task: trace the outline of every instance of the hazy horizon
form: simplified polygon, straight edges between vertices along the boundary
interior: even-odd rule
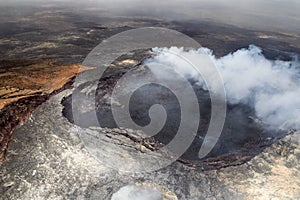
[[[289,0],[285,1],[279,0],[266,0],[262,1],[256,0],[252,1],[248,0],[244,1],[232,0],[199,0],[201,1],[191,0],[185,1],[173,0],[161,1],[155,0],[151,2],[147,2],[136,0],[114,0],[109,2],[101,0],[78,1],[64,0],[54,0],[50,1],[40,0],[15,0],[8,2],[0,0],[0,6],[19,6],[23,6],[42,7],[47,7],[54,6],[71,8],[81,12],[86,12],[89,14],[99,15],[137,17],[145,17],[156,18],[161,20],[178,21],[190,20],[203,21],[212,21],[237,26],[244,28],[255,29],[267,31],[274,31],[288,33],[296,33],[296,37],[300,32],[300,1],[294,0]]]

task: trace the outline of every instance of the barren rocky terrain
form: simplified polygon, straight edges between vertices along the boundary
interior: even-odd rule
[[[0,63],[0,127],[1,155],[2,159],[0,167],[0,199],[110,199],[117,200],[118,192],[131,190],[135,193],[155,194],[157,199],[181,199],[185,200],[216,199],[300,199],[300,133],[294,130],[287,131],[280,137],[272,138],[264,137],[244,145],[248,150],[251,145],[255,150],[246,152],[241,148],[237,151],[233,151],[222,154],[215,153],[204,160],[198,161],[181,158],[171,165],[153,172],[133,173],[125,173],[115,168],[134,161],[136,155],[143,156],[148,152],[154,151],[164,143],[163,138],[152,138],[146,141],[141,131],[114,127],[105,128],[75,125],[72,121],[71,97],[73,92],[72,81],[76,74],[91,68],[79,65],[92,49],[103,40],[122,31],[140,27],[154,26],[171,28],[180,31],[197,40],[200,44],[213,50],[217,56],[222,56],[237,49],[253,44],[260,44],[267,58],[289,60],[300,54],[300,38],[298,34],[247,29],[213,22],[183,21],[165,21],[154,18],[137,18],[133,16],[112,16],[107,12],[77,10],[71,7],[66,8],[58,6],[49,5],[44,7],[26,7],[4,6],[0,8],[0,52],[2,56]],[[130,57],[122,57],[112,64],[110,73],[114,74],[129,66],[136,68],[146,56],[136,56]],[[82,141],[82,135],[94,138],[98,150],[103,159],[97,159],[90,154],[90,150]],[[98,84],[98,90],[112,87],[107,81],[114,81],[109,77]],[[252,122],[257,137],[261,137],[258,126]],[[103,106],[100,98],[97,109],[100,113]],[[83,95],[88,95],[90,88],[84,88]],[[167,153],[152,162],[172,155]],[[231,132],[225,132],[224,138],[230,137]],[[107,163],[113,163],[117,166],[112,167]],[[136,165],[137,170],[143,165]]]
[[[44,102],[51,96],[67,88],[70,88],[72,84],[72,79],[74,79],[76,75],[82,71],[90,69],[77,64],[64,66],[52,60],[45,60],[30,60],[2,61],[0,69],[1,73],[0,90],[0,105],[1,121],[0,136],[1,160],[5,159],[9,141],[10,141],[15,127],[25,120],[31,113],[34,109]]]
[[[108,199],[123,186],[130,185],[147,185],[151,188],[160,188],[164,191],[171,191],[172,196],[176,195],[178,199],[294,199],[300,198],[299,177],[299,160],[300,156],[299,143],[299,133],[294,133],[276,142],[250,161],[244,164],[216,170],[205,171],[176,162],[168,167],[151,173],[125,174],[108,167],[90,155],[77,135],[78,131],[95,134],[103,141],[102,149],[106,152],[106,156],[114,160],[116,164],[122,165],[123,162],[118,163],[118,154],[133,150],[142,155],[146,147],[138,143],[123,135],[131,134],[136,135],[133,130],[87,128],[83,129],[70,123],[62,114],[63,107],[61,103],[62,98],[70,94],[71,90],[67,90],[55,96],[35,110],[29,119],[19,128],[14,132],[14,136],[9,149],[7,161],[1,166],[1,199]],[[131,158],[129,153],[124,159],[128,162]],[[124,148],[123,144],[129,146]]]
[[[62,102],[71,94],[73,89],[68,89],[52,97],[45,103],[38,107],[22,125],[15,130],[8,151],[8,156],[6,160],[1,166],[1,186],[0,191],[3,199],[109,199],[118,195],[118,190],[124,186],[133,187],[133,191],[157,192],[159,199],[270,199],[296,199],[300,197],[299,168],[300,151],[299,146],[299,132],[291,132],[286,136],[274,141],[248,162],[243,158],[244,154],[238,153],[227,156],[216,156],[205,161],[201,164],[195,165],[184,162],[176,162],[165,168],[149,173],[127,173],[116,170],[117,165],[121,169],[124,164],[133,162],[137,156],[142,156],[150,151],[155,151],[155,147],[159,147],[160,143],[153,140],[145,140],[140,132],[128,129],[110,128],[82,127],[72,124],[64,115],[70,107],[63,106]],[[80,140],[85,135],[97,142],[97,148],[103,159],[97,159],[89,154],[90,149]],[[130,59],[125,56],[114,64],[114,69],[116,63],[127,63],[121,61]],[[131,64],[137,64],[140,60],[132,60]],[[137,165],[133,167],[138,171],[142,165]],[[166,154],[158,158],[164,160]],[[114,163],[114,168],[108,163]],[[89,90],[84,90],[88,94]]]

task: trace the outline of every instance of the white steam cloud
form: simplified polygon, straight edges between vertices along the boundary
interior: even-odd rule
[[[269,60],[265,58],[260,48],[252,45],[247,49],[241,49],[224,57],[216,58],[211,50],[205,48],[201,48],[197,50],[184,51],[183,48],[171,47],[173,48],[154,48],[153,50],[160,53],[158,55],[145,61],[149,66],[156,64],[162,64],[171,68],[189,78],[192,78],[198,81],[197,83],[205,89],[207,89],[199,73],[192,68],[189,64],[179,57],[184,57],[188,58],[192,57],[196,58],[205,53],[209,55],[219,71],[224,83],[227,97],[227,101],[231,104],[238,104],[240,103],[250,105],[255,111],[257,117],[261,119],[264,123],[273,128],[285,130],[292,129],[300,129],[300,64],[298,60],[291,61]],[[201,63],[200,57],[197,62]]]
[[[163,195],[156,189],[148,187],[137,186],[133,185],[129,185],[120,189],[118,192],[114,193],[111,199],[112,200],[163,200]]]

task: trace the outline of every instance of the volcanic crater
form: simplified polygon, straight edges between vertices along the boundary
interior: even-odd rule
[[[242,164],[248,161],[263,151],[265,147],[269,146],[284,135],[281,131],[269,131],[260,120],[256,118],[254,109],[250,106],[245,104],[227,104],[227,115],[222,133],[217,143],[209,154],[205,158],[199,159],[198,154],[208,128],[211,116],[211,101],[209,92],[208,92],[197,85],[195,80],[188,79],[197,97],[201,118],[199,122],[198,130],[191,145],[178,160],[186,165],[200,168],[206,170],[215,169]],[[64,107],[63,114],[69,121],[84,128],[96,126],[90,119],[90,114],[95,110],[100,127],[111,128],[118,128],[113,115],[111,106],[114,100],[112,100],[112,93],[119,79],[129,71],[133,72],[137,78],[143,79],[152,73],[148,66],[143,63],[144,60],[154,55],[152,50],[137,50],[129,54],[125,54],[113,62],[106,70],[101,78],[97,82],[88,82],[83,84],[76,89],[82,95],[87,95],[82,91],[96,83],[97,87],[95,94],[95,102],[94,106],[90,106],[72,104],[72,95],[63,99],[62,103]],[[169,89],[159,84],[151,83],[153,84],[147,84],[134,91],[130,99],[129,111],[133,121],[140,126],[145,126],[149,124],[151,120],[148,112],[151,106],[155,104],[162,105],[166,111],[167,115],[166,123],[160,131],[155,135],[148,138],[154,143],[150,149],[152,151],[156,151],[159,147],[169,144],[175,136],[181,121],[181,116],[180,106],[175,94]],[[79,115],[79,121],[74,122],[72,112],[75,112]],[[143,144],[147,147],[145,140]]]

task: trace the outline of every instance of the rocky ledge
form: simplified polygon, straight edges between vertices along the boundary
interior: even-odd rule
[[[0,61],[0,118],[0,159],[4,160],[9,142],[12,136],[14,128],[26,119],[32,112],[36,108],[44,102],[51,96],[58,93],[63,90],[71,87],[73,79],[80,70],[83,71],[89,69],[80,65],[62,65],[53,60],[46,60],[19,60],[15,61],[7,60]]]

